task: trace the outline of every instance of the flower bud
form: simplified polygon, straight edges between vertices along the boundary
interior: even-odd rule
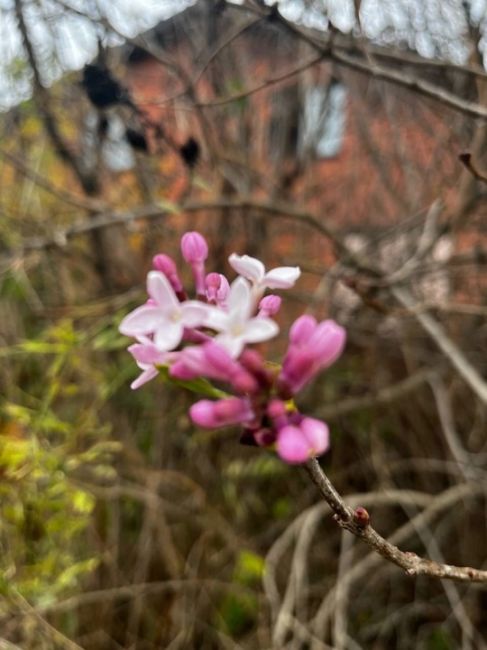
[[[224,275],[217,273],[209,273],[205,279],[206,295],[208,302],[217,304],[218,305],[224,305],[231,289],[228,281]]]
[[[368,511],[363,507],[357,507],[354,512],[354,521],[360,528],[364,528],[368,526],[370,521],[370,517]]]
[[[315,318],[309,315],[303,315],[296,320],[291,327],[289,337],[291,343],[299,345],[307,342],[315,330],[317,323]]]
[[[208,255],[208,246],[204,237],[200,234],[193,231],[184,234],[181,241],[181,250],[184,258],[191,266],[196,287],[196,291],[199,296],[205,296],[205,272],[204,263]]]
[[[185,261],[191,264],[204,262],[208,256],[208,246],[204,237],[199,233],[195,231],[184,233],[181,242],[181,250]]]
[[[259,317],[271,317],[276,314],[279,310],[281,306],[282,300],[279,296],[271,294],[261,299],[259,303]]]
[[[153,267],[154,269],[163,273],[169,281],[176,294],[179,294],[183,292],[183,286],[178,274],[176,265],[173,259],[169,256],[165,254],[158,254],[153,257]]]
[[[194,423],[204,428],[216,428],[232,424],[237,424],[251,421],[255,417],[248,400],[235,397],[228,398],[215,401],[205,400],[201,400],[190,407],[189,412],[190,416]]]

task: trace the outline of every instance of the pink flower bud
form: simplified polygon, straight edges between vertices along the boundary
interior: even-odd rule
[[[177,268],[175,263],[170,256],[163,254],[158,254],[153,257],[153,267],[154,269],[163,273],[169,281],[176,294],[179,294],[183,292],[183,286],[178,274]]]
[[[346,332],[341,326],[330,319],[317,324],[314,318],[307,316],[303,316],[296,320],[291,329],[290,336],[291,342],[283,362],[281,373],[278,378],[279,394],[283,397],[288,397],[292,394],[296,394],[302,388],[321,370],[330,366],[342,353],[346,338]]]
[[[208,247],[206,241],[202,235],[193,231],[184,234],[181,241],[181,250],[184,258],[191,266],[196,287],[196,291],[199,296],[205,296],[205,272],[204,263],[208,255]]]
[[[276,314],[279,310],[281,306],[282,300],[279,296],[271,294],[261,299],[259,306],[259,317],[271,317]]]
[[[230,286],[225,276],[218,273],[210,273],[205,278],[206,295],[208,302],[223,306],[226,301],[230,291]]]
[[[299,345],[307,342],[315,330],[317,323],[315,318],[309,315],[303,315],[296,320],[291,327],[289,337],[291,343]]]
[[[189,411],[190,416],[194,423],[204,428],[216,428],[233,424],[237,424],[252,421],[255,417],[249,402],[247,399],[232,397],[215,401],[205,400],[201,400],[191,406]]]
[[[297,464],[302,463],[311,458],[322,454],[328,449],[329,443],[329,434],[328,427],[322,422],[313,418],[303,418],[299,425],[286,425],[279,430],[277,438],[277,450],[280,457],[287,462],[291,464]]]
[[[206,241],[202,235],[195,231],[184,233],[181,242],[181,250],[185,261],[191,264],[204,262],[208,256],[208,246]]]

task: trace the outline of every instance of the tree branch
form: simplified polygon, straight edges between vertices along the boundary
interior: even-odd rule
[[[404,570],[407,575],[412,576],[424,575],[441,579],[449,579],[458,581],[487,583],[487,570],[481,570],[468,567],[462,567],[439,563],[420,557],[414,553],[402,551],[380,535],[370,524],[368,512],[363,508],[353,509],[345,503],[319,465],[315,458],[308,461],[304,466],[311,479],[335,514],[335,519],[340,526],[365,542],[377,553],[386,559]]]

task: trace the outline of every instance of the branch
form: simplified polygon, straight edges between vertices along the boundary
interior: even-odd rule
[[[34,97],[38,111],[41,116],[45,128],[59,156],[69,164],[73,170],[79,182],[87,194],[94,194],[97,182],[95,178],[85,172],[80,161],[65,141],[58,127],[56,119],[51,110],[50,95],[42,83],[40,74],[36,58],[29,34],[23,11],[23,7],[22,0],[15,0],[15,12],[26,53],[33,75],[33,83]]]
[[[77,196],[53,184],[48,180],[33,170],[22,160],[4,149],[0,149],[0,157],[22,174],[38,186],[64,202],[75,207],[92,212],[100,212],[106,210],[106,205],[96,200]]]
[[[465,167],[475,178],[484,183],[487,183],[487,173],[479,170],[473,160],[470,152],[463,152],[458,157],[459,159]]]
[[[368,512],[363,508],[353,509],[345,503],[321,468],[316,459],[311,459],[306,463],[305,468],[308,474],[320,491],[322,495],[335,514],[335,519],[340,526],[362,540],[381,556],[404,570],[407,575],[411,576],[426,575],[432,577],[467,582],[474,582],[487,583],[487,571],[466,567],[460,567],[436,562],[422,558],[414,553],[402,551],[384,538],[370,525]]]
[[[469,102],[437,85],[403,71],[386,67],[375,63],[372,59],[359,58],[355,54],[359,53],[357,46],[347,47],[354,52],[353,56],[347,53],[343,44],[337,45],[332,38],[324,39],[318,32],[304,29],[285,19],[279,11],[275,10],[272,15],[274,19],[279,21],[293,35],[309,45],[316,51],[329,58],[347,67],[376,78],[404,87],[440,102],[458,111],[470,116],[487,120],[487,107],[475,102]],[[479,70],[470,68],[462,68],[463,72],[478,75]],[[246,8],[261,16],[266,14],[246,4]],[[369,50],[368,53],[377,56],[380,52]],[[419,57],[413,57],[414,63],[418,64]],[[389,51],[388,56],[398,61],[399,57],[391,56]],[[411,64],[413,60],[404,60],[405,64]],[[485,76],[485,72],[479,75]]]

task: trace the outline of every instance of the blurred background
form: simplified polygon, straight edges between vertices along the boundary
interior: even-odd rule
[[[289,324],[301,313],[334,318],[348,329],[345,355],[300,398],[304,411],[329,423],[333,443],[321,466],[351,505],[367,507],[376,528],[402,548],[442,562],[486,569],[487,419],[486,237],[487,191],[487,4],[482,0],[283,0],[271,6],[264,2],[107,0],[0,0],[0,646],[2,650],[238,649],[341,650],[374,649],[474,650],[487,647],[486,586],[408,577],[337,526],[303,469],[284,465],[272,451],[239,446],[237,429],[204,431],[193,428],[186,413],[193,397],[159,379],[135,392],[128,387],[139,372],[117,327],[122,317],[145,299],[145,277],[155,253],[165,252],[180,260],[179,240],[185,230],[200,230],[211,244],[211,270],[230,274],[227,258],[232,251],[257,256],[268,266],[299,265],[304,273],[294,289],[286,293],[279,319],[282,335],[265,349],[270,360],[282,359]]]

